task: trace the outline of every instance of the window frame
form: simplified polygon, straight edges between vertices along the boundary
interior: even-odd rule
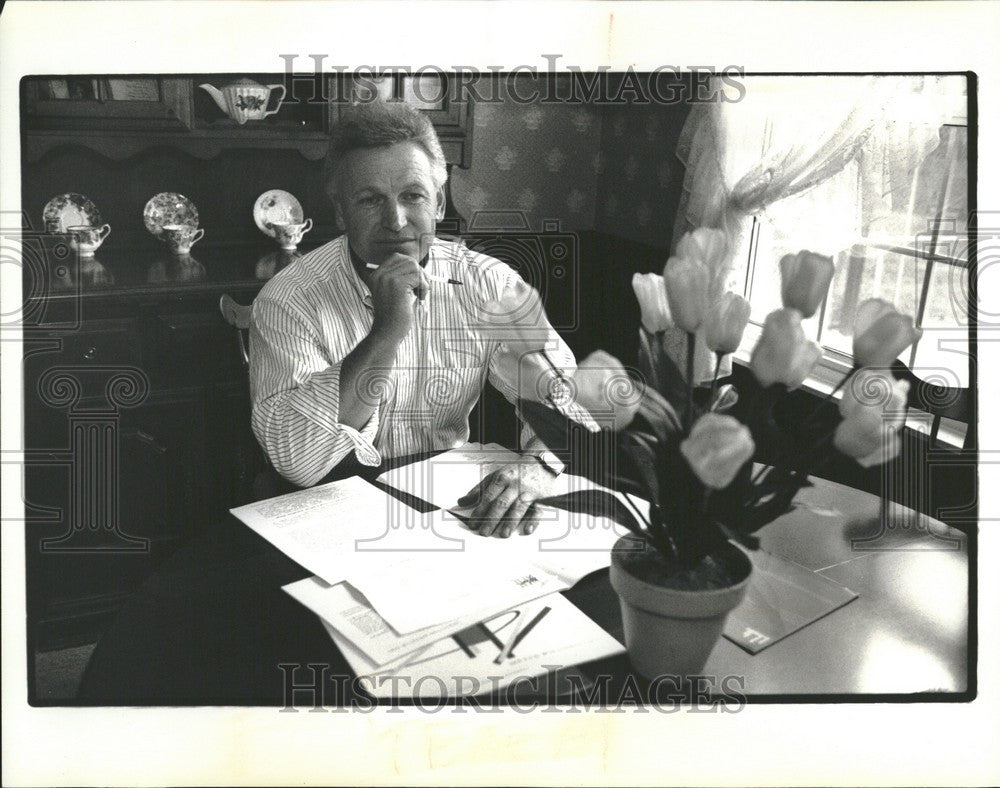
[[[951,179],[949,169],[940,197],[936,216],[928,245],[914,244],[911,248],[863,238],[857,239],[856,244],[868,248],[925,261],[925,266],[914,320],[917,327],[923,326],[935,266],[946,265],[969,269],[970,260],[940,253],[943,238],[959,238],[958,233],[948,234],[941,231],[946,227],[942,215]],[[801,387],[822,396],[833,394],[838,400],[843,392],[838,390],[840,382],[851,369],[853,360],[851,355],[822,343],[826,312],[830,299],[829,291],[820,306],[815,337],[810,337],[821,346],[824,353]],[[743,281],[743,296],[752,304],[753,288],[757,259],[759,236],[763,223],[760,215],[754,215],[746,244],[746,256]],[[733,362],[747,367],[752,352],[762,332],[762,324],[751,321],[747,326],[740,346],[733,355]],[[942,417],[937,438],[954,447],[962,448],[970,425]],[[907,416],[906,426],[925,434],[930,434],[931,414],[912,408]],[[955,116],[942,124],[942,128],[957,127],[968,129],[967,114]],[[920,340],[910,348],[907,364],[913,368]],[[768,142],[766,136],[762,148],[767,150]]]

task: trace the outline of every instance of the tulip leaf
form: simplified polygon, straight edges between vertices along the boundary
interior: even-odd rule
[[[620,434],[606,428],[594,431],[567,417],[555,409],[537,402],[522,399],[517,402],[518,411],[545,445],[551,450],[565,456],[569,470],[605,487],[642,496],[648,494],[638,480],[642,478],[638,468],[621,445]]]
[[[671,434],[677,434],[683,430],[681,419],[675,408],[654,388],[648,386],[644,389],[638,413],[643,416],[654,430],[661,441],[666,441]]]
[[[658,507],[660,503],[660,488],[657,470],[657,460],[656,441],[655,437],[631,430],[622,434],[621,440],[623,449],[631,458],[647,489],[647,497]]]
[[[766,500],[759,498],[752,499],[731,524],[744,533],[751,533],[755,532],[775,519],[793,509],[792,501],[800,488],[809,484],[808,477],[790,472],[783,472],[780,483],[776,484],[776,490],[771,497]]]
[[[737,389],[731,384],[726,384],[719,388],[714,401],[711,403],[710,410],[719,413],[725,413],[733,408],[739,402],[739,397]]]
[[[588,489],[540,499],[539,503],[570,512],[605,518],[625,527],[634,534],[644,539],[648,539],[648,534],[625,504],[609,491],[605,490]]]
[[[662,389],[657,371],[657,366],[654,360],[657,353],[653,346],[653,342],[657,339],[655,335],[640,327],[639,331],[640,343],[638,357],[638,367],[648,384],[658,390]]]
[[[652,335],[644,329],[640,328],[639,370],[655,388],[673,407],[682,422],[687,405],[687,382],[684,375],[666,350],[665,343],[665,331]]]
[[[744,532],[738,529],[733,529],[722,522],[718,522],[719,526],[727,538],[734,540],[751,550],[756,550],[760,548],[760,539],[752,534]]]

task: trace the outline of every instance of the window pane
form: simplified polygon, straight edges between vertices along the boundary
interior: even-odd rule
[[[965,332],[946,329],[927,329],[918,344],[916,354],[911,367],[916,375],[937,385],[965,388],[969,386],[969,360],[968,337]],[[904,361],[909,363],[909,357],[904,357]]]
[[[967,199],[968,183],[968,172],[967,131],[966,127],[944,126],[940,134],[941,141],[937,149],[931,152],[925,160],[918,183],[918,194],[916,202],[916,213],[927,220],[929,230],[940,210],[943,226],[956,233],[963,233],[967,230],[968,207]],[[944,189],[945,195],[943,205],[939,198]]]
[[[880,297],[916,319],[927,262],[913,255],[885,250],[871,245],[872,241],[928,254],[933,252],[961,260],[966,258],[967,170],[966,128],[945,125],[939,132],[940,141],[921,164],[893,154],[891,134],[900,135],[899,129],[866,144],[862,154],[840,172],[809,191],[770,205],[761,221],[750,291],[753,322],[761,322],[769,311],[780,306],[780,275],[778,263],[782,255],[806,249],[835,257],[835,275],[829,292],[822,330],[817,331],[818,316],[804,324],[807,335],[818,336],[825,347],[850,354],[856,305],[867,298]],[[940,262],[933,265],[925,325],[953,328],[966,325],[963,312],[967,278],[962,270]],[[942,218],[935,240],[933,218],[940,210]],[[909,363],[909,350],[900,357]]]
[[[860,182],[861,229],[866,240],[930,252],[934,228],[938,228],[940,242],[964,234],[967,226],[967,132],[965,127],[942,126],[936,140],[929,143],[934,146],[920,163],[894,152],[893,146],[901,144],[898,139],[871,140],[863,146],[859,162],[864,175]]]
[[[933,265],[927,300],[921,325],[923,329],[934,328],[961,328],[963,333],[967,332],[968,318],[969,277],[967,268],[938,262]]]
[[[839,250],[850,246],[857,238],[857,225],[849,219],[857,214],[856,201],[857,165],[853,161],[839,173],[810,190],[772,205],[762,219],[757,243],[754,271],[750,294],[752,309],[751,319],[760,324],[769,312],[781,306],[779,260],[786,254],[793,254],[805,249],[829,256],[836,256]],[[818,315],[802,323],[807,336],[817,337],[819,325]],[[830,217],[848,217],[847,221],[831,221]]]
[[[913,371],[920,377],[956,387],[965,387],[969,386],[968,329],[968,269],[958,266],[934,263],[932,270],[922,328],[924,332],[919,342],[913,364]]]
[[[868,298],[878,297],[890,302],[900,311],[915,316],[919,301],[919,295],[923,282],[925,262],[910,256],[857,245],[847,252],[839,254],[835,259],[835,275],[831,285],[821,342],[827,347],[850,354],[852,350],[853,328],[856,310],[859,303]],[[905,361],[909,361],[909,350],[900,357]]]

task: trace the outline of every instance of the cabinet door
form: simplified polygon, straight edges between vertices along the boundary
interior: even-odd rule
[[[118,605],[174,550],[221,515],[208,492],[213,472],[206,459],[205,439],[208,431],[203,400],[193,399],[152,403],[116,414],[52,411],[44,428],[31,428],[27,436],[34,444],[41,433],[64,433],[66,446],[51,452],[34,452],[25,473],[25,500],[31,517],[26,535],[29,624],[41,650],[94,641]]]
[[[22,81],[22,96],[24,116],[28,127],[38,129],[67,130],[115,129],[126,130],[186,130],[191,128],[191,80],[153,77],[63,77],[54,78],[30,77]]]
[[[407,75],[397,74],[378,77],[343,77],[340,83],[331,88],[331,94],[337,98],[330,102],[331,124],[337,121],[344,108],[354,101],[371,101],[377,96],[384,100],[398,100],[409,104],[428,116],[438,133],[447,162],[466,168],[471,165],[471,117],[472,105],[466,96],[458,96],[456,84],[447,74]]]

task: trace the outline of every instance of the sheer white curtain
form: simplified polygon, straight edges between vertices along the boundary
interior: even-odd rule
[[[881,146],[884,159],[905,158],[919,163],[938,143],[938,130],[955,105],[937,98],[948,88],[942,78],[869,76],[805,77],[751,77],[745,79],[746,94],[742,101],[731,103],[707,103],[694,106],[680,137],[677,155],[687,168],[674,238],[693,227],[708,226],[726,230],[733,255],[737,253],[753,216],[775,202],[810,189],[843,169],[864,147]],[[884,194],[895,187],[870,170],[865,175],[872,194]]]
[[[939,128],[954,110],[955,81],[962,77],[837,76],[833,77],[748,77],[743,81],[747,92],[741,102],[695,104],[681,133],[677,154],[686,167],[682,198],[675,224],[674,243],[689,229],[706,226],[725,230],[729,241],[730,263],[713,284],[720,293],[725,287],[743,292],[748,235],[754,216],[764,216],[768,207],[814,188],[853,165],[841,182],[849,181],[850,198],[830,207],[829,216],[812,217],[806,229],[810,248],[829,255],[850,246],[880,212],[877,206],[891,204],[899,189],[911,194],[914,168],[938,145]],[[699,354],[699,378],[706,375],[707,360],[703,352]],[[909,163],[910,180],[898,177]]]

